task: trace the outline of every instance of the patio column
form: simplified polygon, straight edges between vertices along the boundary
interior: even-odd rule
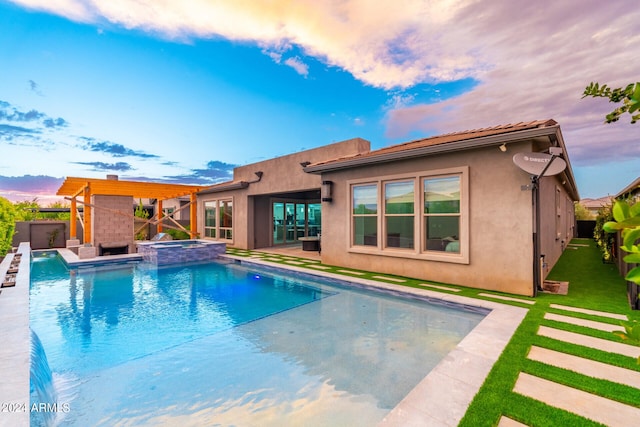
[[[196,193],[194,192],[190,194],[190,238],[197,238],[197,202]]]
[[[72,199],[71,197],[70,216],[70,239],[76,239],[77,237],[77,202],[75,197],[73,197]]]
[[[162,223],[163,211],[162,200],[158,199],[157,200],[157,233],[158,233],[162,232],[163,228],[162,227]]]
[[[84,202],[84,244],[92,243],[92,224],[91,192],[91,188],[88,182],[85,187],[83,192]]]

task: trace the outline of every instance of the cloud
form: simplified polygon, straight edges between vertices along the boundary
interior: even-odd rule
[[[204,169],[193,169],[190,174],[177,175],[164,177],[162,180],[168,182],[183,183],[187,183],[203,185],[213,184],[233,179],[233,170],[237,165],[227,163],[218,161],[209,161]]]
[[[32,80],[28,80],[29,86],[31,91],[35,93],[35,94],[39,96],[43,96],[43,94],[39,86],[36,82]]]
[[[109,163],[97,161],[92,162],[72,162],[72,163],[81,165],[90,166],[92,167],[92,171],[115,171],[124,172],[129,171],[134,169],[129,163],[123,162]]]
[[[85,137],[78,138],[83,141],[82,149],[94,152],[106,153],[114,157],[123,157],[128,156],[144,158],[156,158],[160,156],[133,150],[122,145],[108,141],[97,141],[95,138]]]
[[[8,102],[0,100],[0,122],[4,121],[5,122],[28,124],[34,127],[44,127],[48,128],[65,127],[68,125],[67,121],[61,118],[52,118],[43,113],[33,109],[26,111],[22,111]]]
[[[229,2],[192,1],[188,2],[158,2],[154,0],[95,0],[89,3],[78,0],[12,0],[28,8],[47,11],[76,21],[100,24],[104,21],[131,29],[139,29],[176,40],[222,37],[230,40],[251,42],[281,54],[295,45],[306,54],[348,71],[358,79],[370,85],[384,88],[407,87],[423,81],[454,80],[472,75],[484,67],[483,58],[478,57],[469,40],[469,48],[460,43],[453,45],[463,33],[454,20],[457,11],[466,3],[462,0],[447,0],[427,2],[420,0],[404,0],[400,5],[395,2],[364,2],[355,0],[340,2],[291,2],[287,0],[277,0],[266,3],[244,0]],[[455,32],[454,37],[445,36],[448,31]],[[292,62],[298,67],[300,62]]]
[[[228,40],[254,43],[279,64],[293,52],[298,56],[284,60],[298,72],[309,73],[302,58],[309,57],[346,71],[365,84],[391,91],[389,104],[385,106],[387,138],[398,139],[409,135],[441,133],[530,120],[552,118],[560,123],[572,157],[577,163],[597,160],[587,147],[597,149],[606,143],[607,153],[600,158],[611,161],[637,155],[637,150],[628,146],[630,128],[619,123],[601,128],[603,116],[613,108],[591,99],[580,100],[584,88],[591,80],[617,87],[637,80],[640,63],[637,47],[640,43],[640,8],[631,8],[626,0],[583,0],[577,8],[575,2],[515,0],[502,2],[483,0],[403,0],[396,2],[364,2],[357,0],[334,2],[295,2],[276,0],[264,3],[251,0],[237,0],[232,2],[132,0],[12,0],[28,8],[47,11],[79,22],[116,25],[180,41],[221,37]],[[407,91],[423,84],[434,84],[472,79],[476,84],[466,92],[452,98],[435,99],[425,102]]]
[[[640,159],[640,147],[632,140],[638,129],[626,123],[603,125],[604,116],[615,107],[602,99],[580,99],[584,89],[592,80],[618,87],[637,80],[640,61],[636,46],[640,43],[640,10],[630,10],[625,2],[615,1],[604,4],[592,0],[583,2],[578,9],[567,2],[532,2],[520,1],[500,2],[487,9],[484,2],[473,2],[456,14],[457,23],[447,37],[467,40],[475,51],[491,66],[477,75],[479,83],[466,93],[437,103],[407,103],[388,110],[386,120],[388,138],[403,138],[411,132],[419,132],[428,135],[523,121],[552,118],[559,122],[574,166],[621,161],[631,158]]]
[[[309,69],[308,65],[304,63],[297,57],[293,58],[289,58],[284,61],[285,64],[292,68],[299,74],[305,77],[307,77],[309,73]]]
[[[54,201],[60,199],[54,195],[63,182],[63,178],[59,178],[43,175],[5,176],[0,176],[0,195],[5,198],[13,202],[36,199],[41,203],[48,201]]]
[[[0,176],[0,191],[13,190],[23,192],[28,192],[36,194],[40,192],[47,194],[53,192],[55,193],[62,183],[64,179],[43,175],[27,175],[15,177],[13,176]]]
[[[24,127],[10,125],[4,124],[0,124],[0,140],[12,141],[15,137],[32,137],[32,133],[33,134],[41,133],[37,130]]]

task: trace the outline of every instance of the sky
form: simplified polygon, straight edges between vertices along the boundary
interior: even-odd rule
[[[560,125],[581,198],[615,195],[640,175],[640,123],[632,125],[628,114],[614,124],[604,124],[604,116],[616,107],[604,98],[581,98],[585,88],[592,80],[616,88],[640,80],[640,11],[636,0],[525,1],[453,0],[300,0],[0,0],[0,195],[13,201],[37,200],[46,206],[66,176],[102,178],[115,173],[121,179],[207,185],[232,179],[232,168],[356,137],[369,140],[373,149],[439,134],[535,120],[555,119]]]

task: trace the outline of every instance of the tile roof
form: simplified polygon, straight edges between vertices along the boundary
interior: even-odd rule
[[[513,124],[507,124],[484,128],[450,133],[416,140],[391,146],[376,150],[345,157],[314,163],[310,167],[330,164],[355,159],[371,157],[371,158],[423,148],[463,141],[504,134],[531,129],[556,126],[557,122],[551,119],[526,122],[521,122]]]

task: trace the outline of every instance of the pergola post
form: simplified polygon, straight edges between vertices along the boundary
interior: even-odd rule
[[[196,192],[192,192],[190,195],[190,238],[197,238],[197,209]]]
[[[163,231],[162,224],[163,210],[162,201],[163,200],[159,199],[157,201],[157,233],[159,233]]]
[[[71,200],[70,213],[70,239],[76,239],[77,237],[77,204],[76,199],[74,196]]]
[[[83,197],[84,195],[84,244],[92,243],[92,228],[91,223],[92,219],[91,196],[91,187],[88,182],[84,188]]]

